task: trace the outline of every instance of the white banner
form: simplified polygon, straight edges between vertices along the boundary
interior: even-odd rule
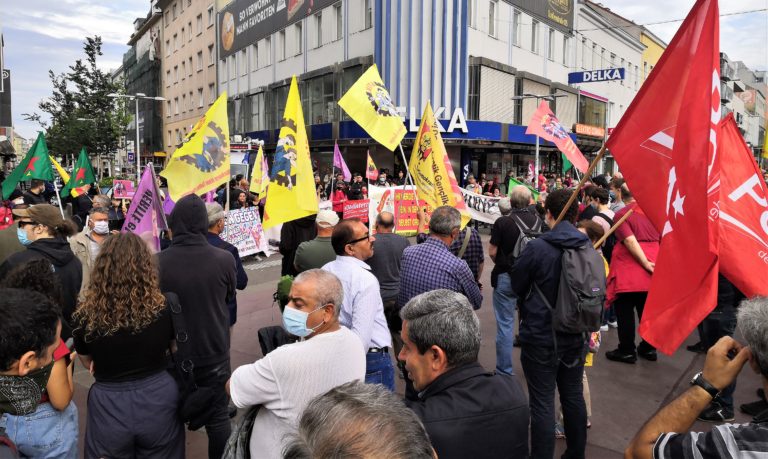
[[[493,224],[501,215],[498,205],[498,201],[502,198],[480,195],[461,188],[462,195],[473,219],[481,222]]]
[[[228,212],[224,230],[219,237],[238,248],[240,257],[264,252],[268,257],[271,253],[268,242],[263,230],[257,206],[256,207],[231,210]]]

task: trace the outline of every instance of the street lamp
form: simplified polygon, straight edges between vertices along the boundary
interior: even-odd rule
[[[524,93],[524,94],[512,97],[511,100],[522,100],[535,98],[538,106],[539,100],[553,101],[557,98],[562,97],[567,97],[567,94],[536,95],[528,93]],[[540,164],[539,150],[540,148],[540,140],[538,135],[536,135],[535,154],[534,186],[538,191],[538,180]]]
[[[136,166],[137,184],[141,178],[139,145],[139,136],[138,101],[141,99],[148,100],[165,101],[166,99],[161,96],[151,97],[153,96],[147,96],[143,93],[137,93],[133,95],[127,94],[110,93],[107,97],[116,98],[123,98],[135,101],[135,131],[136,136],[134,150],[136,157]]]

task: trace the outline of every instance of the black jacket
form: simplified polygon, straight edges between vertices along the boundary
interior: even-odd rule
[[[520,314],[522,321],[520,326],[519,339],[521,345],[534,345],[554,348],[551,320],[551,314],[540,296],[533,288],[533,282],[537,284],[551,305],[555,305],[561,274],[561,260],[563,248],[575,248],[583,246],[588,240],[587,236],[580,232],[569,222],[563,221],[553,229],[543,234],[538,238],[528,243],[510,270],[511,284],[513,290],[519,299]],[[584,340],[580,334],[563,334],[557,333],[557,348],[565,348],[582,345]]]
[[[247,287],[248,279],[247,273],[245,271],[237,247],[225,241],[218,235],[208,232],[206,236],[208,242],[213,246],[228,251],[234,257],[236,265],[237,280],[236,287],[239,290],[243,290]],[[234,297],[228,302],[228,306],[230,315],[230,326],[235,324],[237,315],[237,304],[236,297]]]
[[[528,458],[528,434],[529,412],[527,399],[516,377],[488,372],[476,362],[455,368],[440,376],[421,393],[418,400],[405,400],[406,404],[419,416],[425,427],[438,457],[442,459],[451,458],[494,458],[505,457]]]
[[[71,323],[71,316],[75,309],[82,282],[82,264],[73,253],[67,240],[63,238],[47,238],[34,241],[24,251],[15,253],[8,258],[0,267],[0,280],[4,279],[11,270],[30,261],[44,258],[50,261],[61,283],[62,289],[62,314],[67,323]]]
[[[30,205],[44,204],[48,203],[43,193],[39,194],[32,193],[32,191],[28,190],[23,194],[23,200],[24,204]]]
[[[281,227],[281,238],[279,246],[279,251],[283,256],[282,263],[281,276],[288,275],[296,276],[298,273],[294,265],[295,253],[298,247],[302,243],[314,239],[317,234],[317,230],[315,222],[316,218],[315,214],[299,219],[287,222]]]
[[[177,201],[169,222],[173,237],[171,247],[159,253],[160,285],[163,292],[172,292],[178,295],[188,329],[193,363],[198,367],[219,364],[229,359],[229,316],[228,301],[234,298],[236,283],[236,265],[232,255],[225,250],[213,247],[207,241],[207,215],[204,203],[197,195],[189,195]]]

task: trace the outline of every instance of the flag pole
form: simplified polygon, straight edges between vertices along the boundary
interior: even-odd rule
[[[64,220],[65,216],[63,210],[63,204],[60,196],[58,187],[55,181],[53,183],[58,202],[61,215]],[[62,180],[63,182],[63,177]]]
[[[414,195],[414,199],[415,199],[418,207],[420,208],[421,204],[418,198],[416,187],[414,183],[411,175],[408,161],[406,159],[403,148],[401,142],[399,145],[399,149],[401,153],[401,156],[404,162],[404,165],[406,169],[406,182],[410,182]]]
[[[147,163],[145,167],[149,167],[152,175],[153,186],[156,193],[155,193],[158,199],[160,198],[160,192],[159,187],[157,184],[157,179],[154,170],[153,163]],[[166,216],[164,211],[161,212],[163,219],[165,227],[169,229]],[[136,186],[138,188],[139,184],[138,182]]]
[[[594,249],[598,249],[606,240],[610,235],[614,233],[619,226],[624,223],[625,220],[633,213],[634,209],[630,209],[626,214],[622,216],[622,218],[615,222],[613,226],[593,245]]]
[[[604,143],[597,155],[587,170],[582,177],[578,184],[574,189],[567,203],[561,211],[554,224],[553,227],[561,222],[566,212],[577,198],[580,190],[604,155],[606,147]]]

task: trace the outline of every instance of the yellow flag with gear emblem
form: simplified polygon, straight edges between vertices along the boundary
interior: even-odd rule
[[[471,217],[464,201],[439,131],[438,125],[429,102],[428,102],[422,117],[418,134],[415,140],[409,164],[409,169],[417,190],[417,197],[426,202],[434,209],[438,207],[447,205],[455,208],[461,213],[462,228],[468,223]]]
[[[169,193],[172,200],[177,201],[182,197],[189,194],[202,194],[216,188],[218,185],[228,182],[230,174],[230,163],[229,130],[227,112],[227,95],[224,91],[188,134],[185,138],[183,145],[174,152],[167,166],[160,174],[167,179]]]
[[[296,77],[292,79],[282,120],[272,168],[269,175],[269,184],[265,206],[263,228],[267,229],[276,225],[318,213],[318,205],[308,141]]]
[[[360,77],[338,102],[347,114],[373,138],[393,152],[399,145],[406,133],[404,124],[387,90],[382,81],[375,63]]]

